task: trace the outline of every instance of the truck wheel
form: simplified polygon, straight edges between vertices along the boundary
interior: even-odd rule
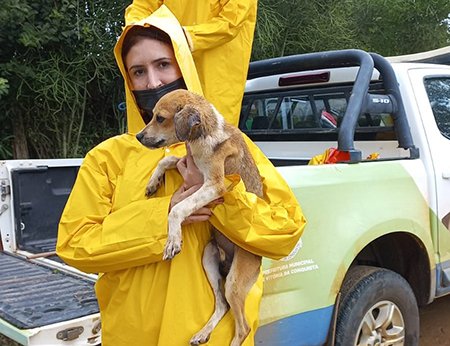
[[[417,303],[413,292],[407,281],[400,275],[390,270],[375,267],[363,266],[355,266],[349,270],[341,290],[341,301],[338,313],[336,328],[336,346],[391,346],[417,346],[419,338],[419,316]]]

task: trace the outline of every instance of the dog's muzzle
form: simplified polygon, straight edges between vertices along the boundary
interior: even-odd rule
[[[146,135],[142,132],[141,132],[137,134],[136,135],[137,140],[145,146],[149,148],[158,148],[163,147],[166,141],[163,139],[156,140],[158,139],[156,138],[149,138],[144,136]]]

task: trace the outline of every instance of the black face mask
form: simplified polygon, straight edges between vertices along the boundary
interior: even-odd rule
[[[172,91],[179,89],[187,89],[185,84],[183,78],[180,78],[170,83],[155,89],[141,90],[137,90],[133,91],[137,104],[141,111],[141,115],[146,125],[149,123],[153,116],[153,109],[159,99],[166,94]]]

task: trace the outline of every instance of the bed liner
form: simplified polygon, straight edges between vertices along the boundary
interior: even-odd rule
[[[0,251],[0,317],[10,323],[21,329],[29,329],[64,321],[96,313],[99,311],[94,289],[94,281],[79,277],[35,263],[20,257]]]

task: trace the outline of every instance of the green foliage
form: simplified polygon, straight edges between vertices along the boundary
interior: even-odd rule
[[[448,45],[449,39],[449,25],[450,2],[446,0],[318,0],[311,1],[286,0],[259,0],[258,18],[252,55],[252,60],[310,52],[352,48],[357,48],[369,51],[373,51],[386,56],[409,54],[438,48]]]
[[[327,50],[340,49],[348,47],[354,47],[358,43],[348,17],[348,7],[351,1],[345,0],[321,0],[311,1],[285,0],[262,0],[259,7],[257,27],[255,34],[255,40],[252,58],[256,60],[264,58]],[[273,39],[276,49],[267,50],[264,43]],[[269,25],[277,34],[273,37],[269,30],[265,29]],[[265,14],[266,8],[270,8],[270,12],[274,13],[270,17]]]
[[[354,3],[351,14],[355,19],[353,25],[355,32],[361,43],[362,47],[366,47],[383,55],[395,55],[415,53],[439,48],[448,44],[449,34],[447,21],[450,11],[450,3],[446,0],[419,1],[413,0],[362,0]]]
[[[252,57],[253,60],[258,60],[269,57],[281,56],[279,47],[283,39],[283,33],[285,30],[285,18],[277,11],[277,7],[270,1],[259,1],[257,22],[256,26]]]
[[[43,158],[60,157],[79,157],[84,155],[87,150],[105,138],[124,129],[116,119],[123,117],[115,105],[124,99],[121,80],[113,55],[113,48],[123,24],[124,10],[129,1],[62,0],[57,2],[22,0],[4,0],[0,12],[0,43],[2,47],[0,58],[0,77],[9,81],[9,93],[5,93],[0,78],[0,95],[3,95],[0,105],[0,121],[7,125],[0,132],[3,138],[5,131],[14,136],[14,145],[20,147],[19,143],[24,143],[31,157]],[[18,153],[15,149],[16,156],[26,156],[27,152]],[[19,119],[24,125],[18,126]]]
[[[8,93],[9,87],[8,80],[7,80],[4,78],[0,78],[0,100],[2,97],[2,95],[6,95]]]
[[[10,159],[13,157],[12,146],[11,148],[12,136],[10,135],[5,136],[7,137],[0,137],[0,158],[5,159]]]

